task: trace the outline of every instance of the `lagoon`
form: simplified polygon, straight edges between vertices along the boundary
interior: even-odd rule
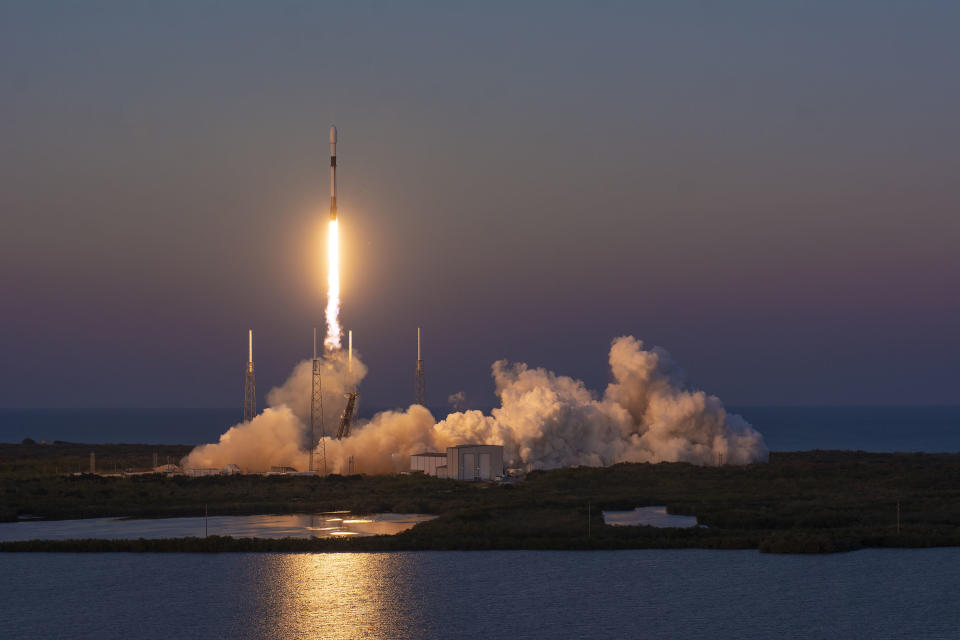
[[[0,541],[89,539],[117,539],[201,537],[208,535],[267,538],[293,538],[392,535],[404,531],[435,516],[420,514],[403,514],[383,513],[360,516],[344,512],[318,514],[258,515],[144,519],[105,518],[48,521],[30,520],[0,524]]]

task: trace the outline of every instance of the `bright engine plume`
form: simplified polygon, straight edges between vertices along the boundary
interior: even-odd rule
[[[339,271],[339,248],[338,225],[337,220],[330,220],[328,234],[328,287],[326,313],[327,332],[324,344],[328,350],[337,350],[341,348],[341,336],[342,332],[339,322],[340,292]]]

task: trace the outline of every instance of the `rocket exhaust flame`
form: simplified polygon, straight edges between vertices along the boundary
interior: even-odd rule
[[[329,351],[335,351],[341,348],[342,331],[339,322],[340,292],[339,269],[339,240],[337,214],[336,189],[336,152],[337,132],[335,127],[331,125],[329,138],[330,146],[330,219],[328,231],[328,295],[326,311],[327,334],[324,343],[325,348]]]
[[[328,237],[328,287],[326,313],[327,333],[324,343],[326,350],[340,350],[342,332],[339,322],[340,292],[339,269],[339,248],[338,223],[335,219],[329,222]]]
[[[328,232],[328,285],[326,313],[327,332],[324,357],[298,363],[287,382],[268,393],[268,408],[258,415],[251,415],[222,435],[218,443],[197,446],[182,462],[185,468],[205,468],[236,464],[247,470],[264,470],[276,465],[313,468],[311,450],[316,448],[311,422],[315,374],[324,376],[320,403],[342,417],[337,440],[321,440],[322,460],[331,462],[334,473],[354,472],[354,459],[365,473],[393,473],[406,469],[412,453],[439,451],[463,442],[503,445],[507,465],[531,470],[576,465],[604,466],[620,462],[685,462],[702,465],[743,464],[766,460],[769,453],[762,436],[741,417],[727,412],[718,398],[687,386],[679,369],[664,349],[647,348],[633,336],[621,336],[612,341],[609,360],[613,380],[603,393],[589,391],[582,381],[502,359],[491,367],[501,405],[488,415],[475,410],[455,411],[438,422],[424,405],[422,381],[418,388],[418,402],[404,411],[384,411],[349,432],[349,417],[355,408],[357,385],[368,372],[360,358],[341,349],[339,248],[335,172],[336,130],[331,126],[331,202]],[[422,376],[418,330],[418,373]]]

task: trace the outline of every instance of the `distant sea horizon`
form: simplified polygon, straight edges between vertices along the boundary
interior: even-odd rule
[[[764,436],[770,451],[792,451],[818,449],[837,449],[882,452],[960,452],[960,405],[852,405],[846,406],[780,405],[728,406],[727,412],[741,415]],[[96,444],[111,443],[175,444],[193,445],[217,441],[222,433],[239,422],[240,412],[238,408],[78,408],[0,408],[0,443],[18,443],[28,437],[36,441],[61,441]],[[442,407],[431,407],[434,416],[442,417],[450,410]],[[361,417],[368,418],[383,408],[371,408],[361,412]],[[478,409],[489,414],[490,406]]]

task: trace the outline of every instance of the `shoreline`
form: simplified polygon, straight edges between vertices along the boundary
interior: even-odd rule
[[[540,549],[562,550],[671,548],[748,549],[774,553],[832,553],[872,547],[905,547],[960,546],[960,454],[893,454],[816,450],[771,453],[769,462],[749,465],[700,467],[685,463],[624,463],[606,467],[579,467],[530,472],[524,482],[501,484],[472,483],[417,475],[341,476],[263,476],[247,475],[165,478],[155,475],[123,477],[0,474],[0,521],[13,522],[27,515],[57,521],[98,517],[140,518],[319,513],[345,510],[355,514],[414,513],[438,516],[399,534],[338,540],[215,537],[136,540],[77,540],[0,542],[0,551],[154,551],[177,552],[286,551],[354,551]],[[601,512],[664,504],[670,514],[695,516],[700,527],[685,529],[605,525]]]
[[[0,553],[116,553],[341,553],[437,551],[570,551],[665,550],[697,549],[718,551],[731,550],[754,550],[760,553],[803,555],[841,553],[874,548],[916,549],[942,547],[960,547],[960,531],[915,531],[890,534],[862,532],[860,539],[849,535],[834,538],[818,530],[801,532],[762,534],[743,532],[740,536],[725,532],[723,536],[698,538],[676,538],[669,536],[650,536],[646,539],[583,538],[576,540],[544,539],[513,544],[505,540],[465,539],[458,544],[432,545],[429,541],[403,533],[390,536],[371,536],[346,539],[326,538],[266,538],[221,536],[169,538],[36,540],[0,542]]]

